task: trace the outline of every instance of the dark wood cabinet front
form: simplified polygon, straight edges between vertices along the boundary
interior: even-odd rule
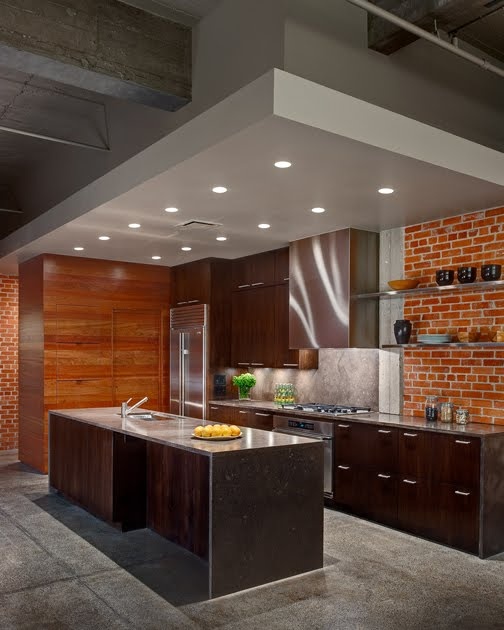
[[[275,287],[271,286],[244,291],[232,292],[232,334],[231,357],[232,365],[240,367],[272,367],[275,359]]]
[[[435,445],[433,452],[434,460],[433,464],[434,468],[434,476],[442,482],[456,484],[467,485],[471,487],[476,487],[479,483],[480,461],[480,447],[481,443],[478,438],[462,436],[446,435],[436,436]]]
[[[335,463],[352,464],[366,468],[368,465],[368,444],[367,440],[368,434],[366,426],[358,423],[353,423],[344,419],[336,420],[334,429],[335,435],[334,439],[335,447]]]
[[[398,431],[398,442],[398,466],[402,475],[415,477],[414,478],[430,476],[431,468],[431,459],[430,434],[426,432],[412,429]]]
[[[211,263],[208,259],[184,264],[172,268],[173,277],[172,296],[171,302],[172,306],[187,306],[199,303],[208,303],[210,299],[211,279]]]
[[[280,283],[285,283],[289,281],[289,248],[288,247],[275,250],[275,282]]]
[[[266,285],[270,285],[275,283],[275,250],[266,252],[233,260],[232,265],[232,291],[260,287]]]
[[[351,464],[335,463],[334,470],[334,501],[336,506],[346,511],[350,511],[357,515],[365,515],[368,503],[369,497],[365,476],[358,466]]]
[[[369,498],[366,508],[366,515],[376,521],[392,526],[397,526],[397,479],[394,474],[387,472],[368,471],[367,479],[369,492],[368,496]]]
[[[395,472],[397,470],[398,440],[398,433],[396,429],[387,427],[366,426],[367,433],[368,453],[368,463],[369,467],[381,473]]]
[[[453,547],[473,553],[478,553],[479,527],[478,513],[479,509],[479,493],[477,489],[443,483],[436,487],[436,497],[439,513],[436,539]]]

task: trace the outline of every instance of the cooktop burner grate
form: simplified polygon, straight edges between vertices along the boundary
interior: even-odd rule
[[[283,404],[283,409],[310,412],[320,413],[343,414],[370,413],[372,408],[368,407],[364,407],[333,404],[307,403],[294,404]]]

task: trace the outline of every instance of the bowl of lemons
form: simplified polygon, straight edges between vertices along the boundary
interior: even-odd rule
[[[196,439],[211,440],[230,440],[240,438],[242,433],[239,427],[235,425],[217,424],[212,425],[208,424],[203,426],[197,426],[193,432],[192,437]]]

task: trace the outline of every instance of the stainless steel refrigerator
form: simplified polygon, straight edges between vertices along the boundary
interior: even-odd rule
[[[170,314],[170,413],[201,419],[206,416],[206,387],[207,363],[207,305],[196,305],[171,309]]]

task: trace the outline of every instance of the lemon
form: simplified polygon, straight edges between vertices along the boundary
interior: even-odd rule
[[[241,431],[239,427],[235,425],[232,425],[228,428],[230,428],[231,434],[232,436],[236,436],[240,435]]]
[[[193,430],[194,435],[201,437],[202,436],[204,431],[204,427],[202,426],[198,426]]]
[[[231,436],[231,427],[224,425],[221,430],[221,433],[223,437]]]
[[[211,426],[205,426],[204,428],[203,426],[202,437],[212,437],[213,434]]]

